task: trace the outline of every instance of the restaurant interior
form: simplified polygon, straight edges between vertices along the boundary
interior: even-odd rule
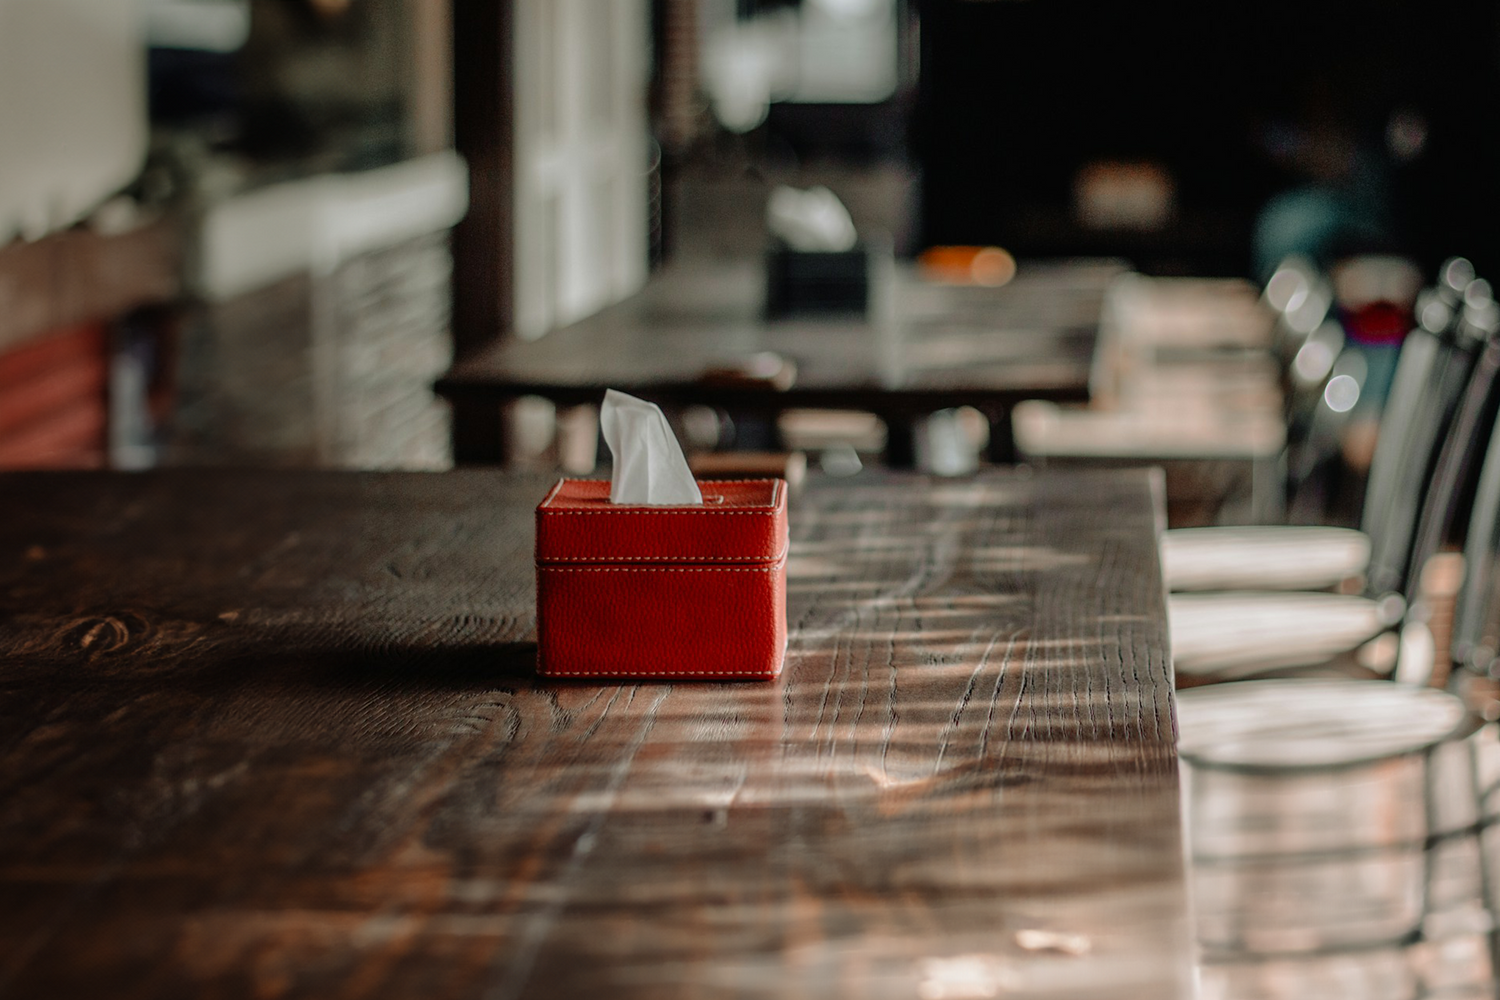
[[[1476,1000],[1500,995],[1500,517],[1500,6],[1469,0],[1151,6],[1041,0],[0,0],[0,997],[726,997]]]

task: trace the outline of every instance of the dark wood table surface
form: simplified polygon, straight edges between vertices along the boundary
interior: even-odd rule
[[[791,408],[857,409],[876,413],[898,428],[920,415],[967,404],[984,412],[993,423],[993,458],[1010,457],[1009,412],[1016,403],[1028,399],[1087,401],[1105,289],[1125,268],[1109,260],[1025,263],[1011,282],[998,288],[922,282],[910,268],[876,255],[872,264],[870,308],[866,317],[815,317],[767,321],[763,316],[764,270],[759,260],[695,259],[672,265],[653,278],[643,292],[592,317],[532,341],[509,337],[453,367],[435,387],[464,414],[496,411],[499,405],[524,395],[539,395],[564,406],[599,402],[606,387],[619,389],[667,406],[706,405],[769,417]],[[706,371],[737,364],[766,351],[794,362],[796,381],[784,388],[703,378]],[[499,460],[502,450],[498,437],[459,457],[465,460]]]
[[[7,474],[0,490],[0,997],[805,997],[810,998],[1189,997],[1191,967],[1170,672],[1156,547],[1159,484],[1143,471],[936,480],[896,476],[813,482],[792,504],[789,663],[777,683],[597,685],[541,682],[534,676],[532,511],[550,482],[487,469],[444,474],[208,472]]]

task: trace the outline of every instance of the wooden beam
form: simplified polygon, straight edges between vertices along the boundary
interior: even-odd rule
[[[453,327],[456,356],[467,357],[512,329],[513,235],[513,0],[452,0],[455,148],[466,158],[470,171],[470,211],[454,233],[454,300]]]
[[[453,234],[453,307],[451,323],[455,358],[466,359],[512,331],[513,319],[513,117],[514,113],[513,0],[452,0],[454,141],[458,152],[466,158],[470,172],[470,210]],[[454,458],[456,462],[495,461],[500,457],[499,420],[494,408],[457,407],[453,411]]]
[[[407,117],[409,142],[413,155],[421,156],[445,150],[453,145],[452,112],[453,107],[452,12],[450,0],[406,0],[407,19],[411,36]]]

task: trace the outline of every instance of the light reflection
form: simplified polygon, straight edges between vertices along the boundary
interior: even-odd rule
[[[1017,271],[1017,264],[1012,254],[1002,248],[991,246],[935,246],[923,251],[917,259],[925,279],[935,282],[997,287],[1011,282]]]
[[[1418,317],[1419,322],[1422,327],[1430,332],[1441,333],[1450,320],[1452,311],[1450,307],[1440,299],[1433,297],[1422,304]]]
[[[874,562],[892,564],[906,561],[916,567],[928,560],[929,546],[925,539],[906,540],[898,539],[872,540],[867,546],[862,538],[857,548],[844,543],[805,546],[793,543],[789,557],[788,572],[791,577],[837,577],[847,575],[866,576],[868,564]],[[956,560],[955,570],[1012,571],[1023,569],[1033,572],[1071,566],[1089,565],[1093,558],[1088,552],[1071,552],[1043,546],[988,546],[969,549],[966,557]],[[940,525],[932,534],[944,533]]]
[[[883,604],[899,604],[925,616],[958,615],[999,605],[1013,603],[1024,599],[1021,595],[1012,593],[987,592],[989,593],[948,594],[933,596],[890,597],[874,602],[876,606]]]
[[[872,641],[881,638],[897,642],[911,642],[930,647],[963,643],[968,644],[988,641],[994,625],[993,618],[975,619],[975,627],[970,629],[946,629],[942,630],[919,628],[900,630],[883,630],[861,634],[857,632],[849,633],[852,638],[864,638]],[[967,669],[972,669],[972,664],[968,664]]]
[[[943,958],[924,959],[920,964],[921,972],[918,993],[922,1000],[981,1000],[1000,996],[1001,992],[1017,988],[1020,984],[1016,971],[1000,956],[987,954],[969,954]]]
[[[891,584],[881,581],[855,580],[837,580],[829,578],[788,582],[788,593],[811,593],[824,594],[832,591],[865,592],[883,591],[891,589]]]
[[[1279,268],[1267,282],[1264,292],[1266,302],[1272,309],[1284,313],[1297,308],[1305,301],[1310,291],[1310,283],[1303,269],[1308,265],[1287,264]]]
[[[1443,282],[1452,288],[1462,289],[1475,279],[1475,271],[1471,262],[1462,257],[1453,257],[1444,263],[1441,276]]]
[[[1026,598],[1017,594],[981,595],[977,601],[971,601],[967,607],[945,607],[940,600],[929,603],[928,607],[923,607],[917,600],[894,597],[877,599],[869,603],[869,608],[898,608],[923,622],[958,618],[994,625],[993,609],[1009,605],[1024,604]]]
[[[1324,392],[1324,401],[1331,410],[1337,413],[1347,413],[1357,404],[1360,394],[1360,384],[1349,374],[1339,374],[1329,380]]]
[[[1319,326],[1297,352],[1293,361],[1293,370],[1299,382],[1307,386],[1314,386],[1321,383],[1329,374],[1344,343],[1344,335],[1341,327],[1336,322],[1328,322]]]
[[[1092,941],[1087,935],[1028,928],[1016,932],[1015,937],[1018,946],[1027,951],[1049,951],[1076,957],[1082,956],[1092,951]]]
[[[1288,311],[1285,316],[1286,325],[1293,331],[1304,336],[1309,335],[1321,325],[1327,317],[1332,301],[1331,293],[1322,288],[1315,288],[1296,306]]]

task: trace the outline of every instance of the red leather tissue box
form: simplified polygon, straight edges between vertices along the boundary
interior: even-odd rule
[[[786,643],[787,486],[781,479],[699,482],[704,505],[663,506],[611,504],[609,481],[562,479],[536,511],[536,542],[538,669],[543,676],[588,678],[773,679],[781,672]]]

